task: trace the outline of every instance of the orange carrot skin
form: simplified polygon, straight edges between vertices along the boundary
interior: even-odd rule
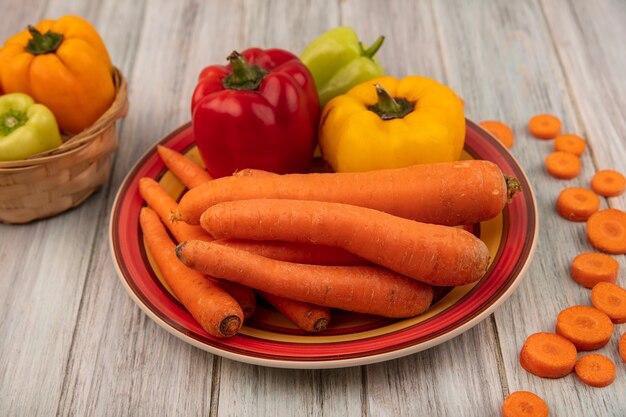
[[[626,333],[625,333],[620,337],[619,344],[619,348],[618,346],[620,356],[625,364],[626,362]]]
[[[549,413],[549,409],[544,400],[532,392],[526,391],[517,391],[510,394],[505,400],[501,409],[502,417],[548,417]]]
[[[277,260],[296,263],[320,265],[342,265],[346,266],[355,265],[366,265],[371,263],[341,248],[307,243],[276,241],[262,241],[230,239],[223,240],[215,240],[215,243],[238,249],[244,250],[258,255]]]
[[[176,296],[199,324],[211,335],[217,337],[228,337],[236,334],[243,322],[244,316],[239,304],[218,285],[201,274],[187,267],[178,260],[175,254],[175,245],[169,237],[157,214],[150,209],[144,207],[140,214],[140,223],[148,246],[160,270]]]
[[[209,242],[191,240],[179,245],[176,250],[176,255],[184,264],[201,272],[224,279],[228,279],[261,291],[298,301],[345,310],[396,318],[412,317],[425,311],[432,303],[432,287],[415,281],[380,267],[364,266],[325,266],[297,264],[274,260],[240,250]]]
[[[212,180],[212,178],[209,173],[188,158],[178,152],[160,145],[157,145],[157,152],[168,168],[185,186],[190,189]]]
[[[219,286],[223,288],[229,295],[235,299],[242,309],[245,319],[252,317],[256,309],[256,299],[255,292],[250,288],[239,283],[226,280],[211,278],[215,280]]]
[[[308,332],[315,333],[325,330],[330,320],[330,312],[328,308],[298,301],[293,300],[263,292],[260,292],[261,297],[273,306],[286,317],[300,328]]]
[[[376,210],[343,204],[306,201],[262,199],[226,202],[212,206],[201,216],[202,227],[215,238],[236,238],[258,240],[276,240],[298,242],[313,242],[324,245],[341,247],[367,260],[419,281],[438,286],[449,286],[464,285],[478,280],[483,276],[488,266],[489,254],[487,247],[482,241],[463,229],[422,223],[390,215]]]
[[[165,225],[179,243],[190,239],[212,240],[211,236],[206,233],[202,228],[196,225],[190,225],[183,222],[174,222],[170,220],[171,213],[177,211],[178,207],[178,203],[162,188],[160,184],[151,178],[146,177],[139,179],[139,190],[142,197],[147,203],[159,216]]]
[[[565,376],[571,372],[574,368],[576,360],[577,350],[574,344],[567,339],[557,334],[541,332],[530,335],[527,339],[522,347],[519,358],[521,366],[527,371],[537,376],[547,378],[560,378]]]
[[[320,201],[343,203],[372,208],[402,217],[428,223],[447,225],[458,225],[471,224],[492,218],[502,211],[508,199],[506,180],[498,166],[488,161],[473,160],[411,166],[404,168],[355,173],[324,173],[238,176],[224,177],[190,190],[181,200],[178,214],[180,219],[192,224],[198,224],[201,214],[208,208],[221,202],[263,198]]]

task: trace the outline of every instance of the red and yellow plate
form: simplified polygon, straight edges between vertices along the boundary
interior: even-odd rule
[[[414,353],[444,342],[476,325],[490,314],[510,296],[519,283],[530,262],[537,240],[537,211],[532,189],[523,171],[513,157],[498,141],[468,120],[464,158],[489,160],[499,165],[503,172],[519,179],[523,189],[498,217],[468,228],[488,245],[492,259],[487,273],[478,283],[442,290],[429,310],[420,316],[408,319],[389,319],[333,310],[331,326],[322,334],[308,335],[298,329],[269,307],[260,303],[253,318],[246,322],[238,335],[227,339],[214,338],[203,330],[169,291],[144,244],[139,224],[139,213],[143,203],[138,190],[138,180],[143,177],[150,177],[159,181],[168,192],[177,199],[185,189],[173,175],[169,173],[153,148],[144,155],[127,176],[117,194],[110,223],[110,238],[113,260],[122,282],[132,298],[155,322],[174,335],[195,346],[226,358],[259,365],[293,368],[331,368],[359,365],[383,361]],[[158,142],[197,159],[197,152],[193,144],[193,131],[188,123]]]

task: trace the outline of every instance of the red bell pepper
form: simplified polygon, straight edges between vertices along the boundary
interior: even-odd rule
[[[239,169],[254,168],[278,173],[305,172],[309,170],[317,140],[317,129],[319,121],[319,101],[312,75],[299,58],[289,52],[278,49],[261,50],[255,47],[240,53],[234,52],[228,57],[229,65],[225,66],[218,65],[206,67],[200,74],[199,81],[192,98],[192,118],[195,140],[208,171],[215,178],[230,175]]]

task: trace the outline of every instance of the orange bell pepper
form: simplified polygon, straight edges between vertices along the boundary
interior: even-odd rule
[[[112,74],[113,67],[104,43],[95,29],[85,20],[76,16],[65,16],[57,20],[45,20],[9,38],[0,50],[0,84],[5,93],[19,92],[31,96],[35,101],[45,105],[53,112],[61,130],[71,133],[78,133],[94,123],[111,105],[115,97],[115,90]]]

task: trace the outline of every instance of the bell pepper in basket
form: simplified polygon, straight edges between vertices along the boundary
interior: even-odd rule
[[[108,53],[102,40],[96,31],[87,21],[75,16],[65,16],[56,21],[46,20],[19,33],[8,39],[0,51],[0,83],[5,93],[19,92],[29,95],[37,102],[43,104],[53,112],[61,130],[72,133],[78,133],[94,123],[111,105],[115,97],[115,90],[112,74],[113,69]]]
[[[345,94],[332,99],[323,109],[320,127],[320,146],[324,159],[338,172],[364,171],[403,167],[416,164],[459,160],[463,149],[465,137],[465,118],[461,101],[451,89],[434,80],[418,76],[409,76],[400,80],[390,77],[376,78],[358,85]]]
[[[233,52],[228,58],[230,64],[226,66],[209,66],[202,71],[192,98],[192,118],[195,141],[209,173],[214,177],[228,176],[241,169],[250,168],[260,169],[278,173],[305,172],[309,170],[317,140],[317,131],[320,111],[318,97],[312,77],[305,65],[292,53],[278,49],[263,50],[252,48],[241,53]]]
[[[62,141],[56,121],[51,111],[42,104],[36,104],[30,96],[20,93],[13,93],[0,96],[0,161],[8,161],[19,160],[60,146]]]

